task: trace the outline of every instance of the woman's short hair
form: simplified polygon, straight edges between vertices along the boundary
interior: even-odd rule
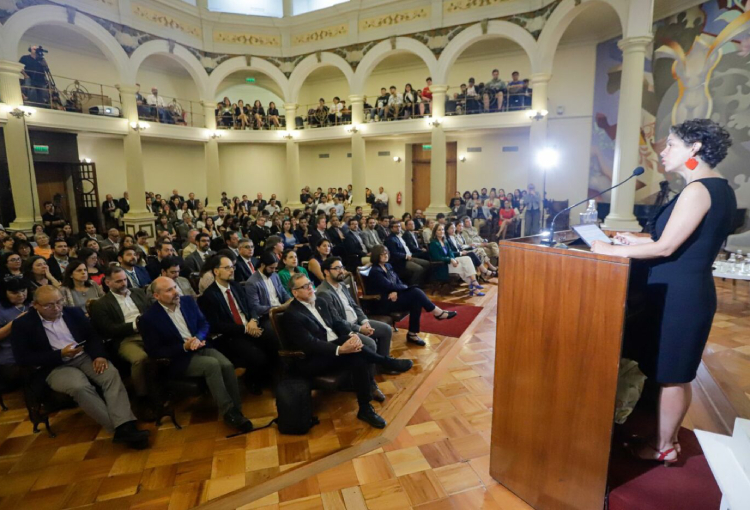
[[[692,119],[671,127],[670,131],[686,144],[701,143],[701,149],[695,154],[713,169],[725,158],[732,143],[730,134],[719,124],[708,119]]]
[[[383,253],[388,253],[388,248],[381,244],[372,247],[371,258],[372,264],[379,264],[381,257]]]
[[[28,292],[28,281],[21,278],[14,278],[4,282],[4,288],[0,296],[0,306],[5,307],[11,306],[7,296],[6,292],[16,293],[27,289],[27,296],[25,303],[29,303],[31,296],[31,292]]]
[[[34,249],[32,245],[28,241],[23,239],[15,238],[13,248],[13,252],[20,255],[20,249],[23,247],[27,247],[30,251],[30,255],[34,255]]]

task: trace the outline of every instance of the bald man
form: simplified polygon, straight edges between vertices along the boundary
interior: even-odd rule
[[[148,447],[148,431],[137,430],[126,391],[116,368],[108,364],[101,341],[82,310],[74,307],[63,307],[64,300],[59,290],[51,286],[42,286],[35,290],[33,304],[34,310],[14,321],[11,342],[15,358],[20,366],[37,367],[53,390],[70,395],[86,413],[109,432],[114,432],[113,442],[124,443],[135,450]],[[104,399],[99,396],[94,384],[102,389]]]
[[[244,433],[253,430],[253,424],[242,414],[238,383],[233,364],[222,354],[211,346],[207,339],[209,324],[197,305],[195,299],[189,296],[180,296],[175,280],[161,275],[150,286],[156,302],[141,316],[140,329],[147,353],[154,358],[169,358],[171,362],[169,368],[172,376],[203,377],[226,423]]]

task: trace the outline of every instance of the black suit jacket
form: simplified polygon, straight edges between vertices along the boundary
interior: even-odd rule
[[[326,330],[305,306],[295,298],[290,304],[283,317],[282,324],[286,340],[291,343],[293,347],[304,352],[307,356],[336,356],[337,343],[327,341]],[[348,324],[342,321],[327,322],[331,319],[329,314],[328,319],[323,315],[324,322],[338,335],[339,340],[348,337],[351,330]]]
[[[308,230],[309,234],[308,239],[313,253],[316,253],[317,244],[321,238],[325,238],[330,240],[330,239],[326,230],[322,235],[316,228],[312,229],[313,230]]]
[[[104,201],[102,204],[102,212],[105,218],[110,217],[115,211],[119,206],[118,201],[113,199],[111,203],[108,201]]]
[[[147,260],[146,267],[150,277],[154,280],[161,275],[160,262],[156,256],[149,256]],[[190,274],[189,268],[185,264],[183,257],[179,256],[174,256],[178,259],[180,268],[180,275],[184,277],[188,278]]]
[[[137,334],[132,323],[126,323],[123,314],[116,297],[110,291],[102,298],[92,301],[90,307],[90,316],[95,329],[103,338],[107,338],[118,342],[127,337]],[[147,297],[143,289],[137,288],[131,291],[131,298],[141,314],[143,314],[149,306]]]
[[[53,277],[59,281],[62,281],[63,273],[64,272],[55,258],[54,252],[47,260],[49,270]]]
[[[130,206],[127,200],[123,197],[118,200],[118,207],[122,210],[123,214],[128,213],[130,209]]]
[[[407,253],[402,244],[395,234],[391,234],[386,239],[384,243],[390,252],[389,262],[397,272],[404,271],[406,264],[406,259]]]
[[[266,227],[260,227],[256,224],[252,224],[248,229],[248,236],[253,242],[256,249],[262,249],[265,243],[265,241],[270,235],[270,230]]]
[[[364,244],[358,234],[350,230],[350,231],[346,233],[344,241],[344,250],[347,255],[354,257],[356,256],[358,260],[358,264],[361,264],[361,258],[367,255],[366,246],[363,251]]]
[[[188,205],[189,210],[197,210],[200,200],[198,199],[188,199],[187,201]]]
[[[378,223],[375,228],[375,230],[380,238],[381,242],[384,242],[386,238],[390,235],[390,232],[385,229],[380,223]]]
[[[208,321],[211,329],[211,333],[219,334],[223,336],[241,336],[245,334],[245,327],[240,324],[236,324],[228,304],[218,285],[215,282],[210,285],[198,299],[198,305]],[[242,312],[247,320],[250,321],[252,317],[250,311],[250,307],[244,290],[237,282],[229,282],[232,293],[240,312]]]
[[[340,246],[344,244],[344,239],[339,235],[338,231],[341,231],[342,235],[345,232],[339,226],[338,230],[333,227],[329,227],[326,231],[326,236],[331,242],[335,246]]]
[[[422,256],[426,257],[426,251],[422,249],[419,245],[419,241],[421,237],[413,231],[411,232],[404,232],[402,237],[413,256]]]
[[[251,257],[251,262],[253,266],[253,270],[252,271],[242,257],[237,257],[235,265],[235,281],[240,283],[248,280],[257,269],[258,265],[258,259],[254,257]]]
[[[427,221],[419,218],[413,218],[413,219],[415,226],[415,230],[420,231],[423,229]]]
[[[11,345],[17,364],[23,366],[40,367],[45,374],[64,363],[59,351],[53,349],[50,345],[41,318],[36,310],[30,310],[27,314],[14,321],[11,334]],[[84,351],[93,359],[106,356],[101,340],[82,310],[76,307],[65,307],[62,312],[64,320],[74,340],[78,343],[85,341]]]

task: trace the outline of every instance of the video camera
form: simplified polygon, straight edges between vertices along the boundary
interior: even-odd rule
[[[38,58],[44,58],[44,54],[49,52],[49,50],[44,49],[41,45],[36,47],[35,53]],[[28,51],[32,52],[32,47],[29,47]]]

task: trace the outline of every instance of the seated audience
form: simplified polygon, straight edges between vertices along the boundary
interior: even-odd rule
[[[145,312],[149,305],[145,292],[140,288],[128,289],[128,279],[123,268],[116,266],[109,266],[105,272],[105,281],[109,291],[106,295],[93,301],[90,306],[90,315],[91,321],[98,333],[104,338],[110,339],[119,356],[130,363],[132,380],[138,400],[138,407],[144,410],[149,409],[147,405],[148,396],[147,371],[146,362],[148,358],[138,327],[137,319]]]
[[[176,284],[172,279],[160,276],[152,284],[152,292],[157,301],[141,316],[140,327],[146,352],[154,358],[170,358],[169,372],[171,377],[203,377],[226,424],[244,432],[252,431],[252,423],[242,414],[239,388],[234,366],[223,354],[214,348],[206,339],[209,331],[209,324],[193,298],[179,295]]]
[[[294,297],[284,316],[283,325],[285,337],[298,349],[307,354],[304,359],[295,360],[295,366],[303,375],[310,377],[341,369],[350,371],[359,406],[357,418],[376,428],[385,428],[386,421],[376,413],[370,403],[374,381],[369,366],[374,364],[395,372],[405,372],[414,365],[410,360],[396,359],[382,356],[364,346],[358,335],[343,321],[326,322],[316,304],[316,296],[310,280],[302,274],[293,274],[289,284]]]
[[[34,237],[36,244],[34,248],[35,255],[41,256],[47,259],[52,255],[53,250],[50,244],[50,239],[48,235],[43,232],[38,232]]]
[[[199,233],[196,237],[197,249],[186,258],[184,263],[187,271],[190,273],[195,273],[200,272],[207,259],[215,253],[210,248],[210,242],[211,240],[209,235],[204,233]]]
[[[95,300],[104,296],[104,292],[101,286],[95,281],[90,278],[86,263],[77,259],[71,259],[64,273],[61,289],[61,293],[66,307],[76,307],[87,313],[86,304],[91,300]]]
[[[287,249],[282,253],[281,263],[285,266],[278,272],[278,276],[284,288],[289,290],[289,281],[292,275],[298,273],[303,274],[309,278],[309,275],[307,271],[304,267],[298,266],[298,256],[294,249]]]
[[[420,288],[406,286],[399,278],[393,268],[389,263],[389,253],[387,247],[381,245],[374,248],[371,255],[372,266],[366,278],[369,293],[381,295],[379,304],[382,312],[387,313],[398,311],[409,311],[409,326],[406,341],[423,347],[426,343],[419,337],[421,316],[422,310],[432,313],[439,320],[451,319],[458,314],[454,311],[445,311],[433,304]]]
[[[161,272],[161,276],[168,277],[175,281],[177,287],[177,291],[180,296],[189,296],[197,299],[196,293],[188,279],[180,275],[179,259],[171,256],[165,258],[160,262]],[[150,301],[153,302],[153,296],[151,290],[151,284],[146,289],[146,294]]]
[[[83,239],[92,239],[98,242],[103,240],[102,236],[97,234],[96,227],[93,222],[86,222],[84,231],[79,238]]]
[[[344,238],[343,248],[346,255],[349,260],[353,260],[355,265],[358,266],[369,263],[370,259],[368,250],[360,235],[358,220],[354,217],[349,219],[349,229]]]
[[[251,393],[260,394],[263,385],[270,382],[270,372],[276,359],[278,349],[273,331],[267,332],[260,325],[260,318],[253,314],[244,288],[234,281],[234,262],[226,256],[216,255],[207,264],[214,276],[214,282],[206,288],[198,300],[201,309],[205,314],[213,332],[220,335],[216,342],[216,347],[237,365],[246,368],[245,381]]]
[[[97,252],[89,248],[83,248],[77,251],[77,258],[82,261],[86,266],[89,278],[101,286],[103,282],[104,275],[103,270],[103,266],[100,262]]]
[[[497,235],[497,239],[505,239],[508,231],[515,222],[516,214],[509,199],[502,202],[504,203],[503,207],[498,212],[499,219],[498,221],[499,229]]]
[[[252,241],[255,247],[259,249],[264,249],[265,241],[271,234],[269,228],[265,226],[266,222],[266,216],[260,215],[254,224],[249,227],[247,234]]]
[[[180,263],[181,270],[181,274],[189,274],[189,271],[186,267],[184,259],[178,257],[171,241],[162,238],[155,243],[155,256],[149,256],[146,266],[149,275],[153,280],[160,276],[161,272],[161,262],[164,258],[172,256],[177,258]]]
[[[143,288],[149,285],[152,280],[148,272],[145,268],[138,265],[138,257],[135,247],[125,247],[119,250],[117,259],[121,268],[123,269],[127,279],[127,288]]]
[[[478,229],[473,226],[470,218],[467,216],[461,220],[463,225],[462,232],[463,237],[467,244],[477,248],[482,248],[484,251],[487,257],[496,259],[499,255],[499,248],[496,242],[490,242],[479,235]],[[488,266],[492,271],[496,271],[498,269],[490,263]]]
[[[31,291],[42,286],[51,285],[57,288],[62,284],[50,274],[46,259],[37,255],[29,257],[24,263],[24,277]]]
[[[55,239],[53,246],[53,251],[51,256],[47,260],[50,273],[57,281],[62,281],[64,272],[68,265],[70,259],[69,256],[69,247],[67,241],[63,238],[61,239]]]
[[[120,250],[121,244],[120,234],[118,228],[110,228],[108,231],[108,237],[99,243],[102,249],[111,248],[116,252]]]
[[[457,225],[453,223],[448,223],[445,227],[445,239],[451,250],[459,257],[468,257],[476,269],[477,274],[477,279],[487,282],[492,275],[488,268],[483,264],[481,256],[474,250],[474,248],[463,243],[463,239],[459,234],[457,230]],[[478,288],[483,289],[480,285]]]
[[[422,235],[424,246],[429,247],[432,237],[432,232],[434,229],[436,222],[434,219],[427,219],[422,230]]]
[[[415,223],[413,219],[409,218],[404,223],[404,231],[402,237],[413,257],[418,259],[429,260],[429,256],[426,250],[423,249],[421,244],[422,240],[418,232],[415,231]]]
[[[374,198],[373,208],[377,210],[380,217],[386,214],[388,209],[389,197],[382,186],[380,186],[378,194]]]
[[[3,254],[0,260],[0,290],[11,280],[17,279],[18,280],[23,280],[23,275],[22,266],[23,264],[21,256],[16,253],[12,252]],[[27,288],[28,286],[27,282],[23,283]]]
[[[30,242],[25,239],[20,238],[17,234],[21,232],[17,232],[13,234],[15,238],[13,246],[13,251],[21,257],[24,262],[34,255],[34,249]]]
[[[0,298],[0,383],[8,389],[15,389],[21,385],[21,372],[15,360],[12,349],[10,338],[14,321],[27,313],[30,309],[27,286],[20,278],[7,282]]]
[[[383,244],[377,230],[378,223],[376,218],[371,216],[367,218],[367,228],[361,231],[361,235],[360,236],[365,245],[367,250],[369,254],[375,246]]]
[[[321,214],[315,221],[315,228],[310,232],[308,237],[311,249],[314,253],[316,248],[318,244],[321,239],[326,239],[330,240],[326,226],[327,224],[327,220],[325,214]]]
[[[476,279],[476,270],[472,261],[468,256],[461,256],[451,249],[451,246],[446,237],[445,228],[442,224],[437,224],[434,229],[432,239],[429,246],[429,251],[431,260],[445,263],[445,265],[440,267],[435,270],[436,277],[440,279],[447,280],[449,274],[457,274],[461,279],[469,284],[470,296],[478,295],[483,297],[484,293],[479,292],[483,287],[479,285]]]
[[[116,368],[108,364],[102,343],[88,319],[80,309],[65,307],[60,291],[49,285],[35,289],[33,303],[34,311],[16,319],[13,324],[11,340],[14,355],[19,366],[38,367],[38,375],[45,378],[48,385],[55,391],[67,394],[73,398],[83,411],[110,433],[114,433],[113,441],[137,449],[147,448],[149,431],[140,431],[136,428],[127,393]],[[92,383],[102,389],[102,399]]]
[[[307,269],[310,277],[316,287],[320,285],[325,278],[325,277],[322,271],[322,265],[325,260],[332,255],[332,245],[330,241],[324,237],[318,240],[313,257],[309,260]]]
[[[257,258],[253,257],[254,251],[254,245],[251,240],[242,238],[239,242],[239,255],[236,260],[235,265],[235,281],[241,283],[247,280],[255,273],[258,262]]]
[[[390,257],[390,262],[394,269],[399,275],[399,277],[407,281],[409,285],[419,285],[423,283],[427,272],[431,264],[426,260],[413,257],[402,236],[402,229],[400,220],[394,218],[390,225],[390,234],[386,239],[384,243],[389,249]]]

